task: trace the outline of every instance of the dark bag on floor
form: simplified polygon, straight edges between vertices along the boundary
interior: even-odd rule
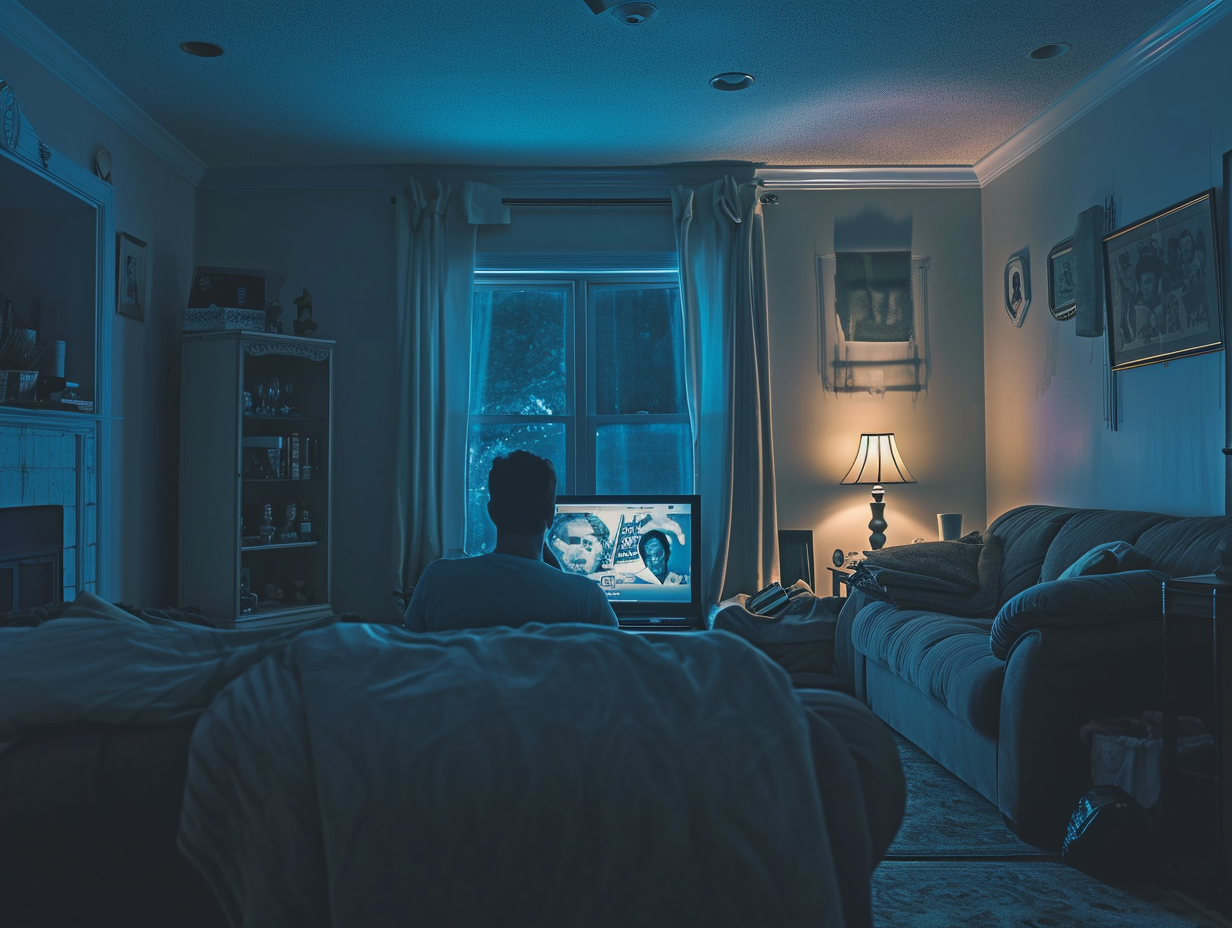
[[[1115,785],[1098,785],[1084,794],[1070,817],[1062,847],[1062,862],[1088,873],[1103,876],[1129,876],[1146,866],[1149,853],[1147,838],[1145,809],[1128,793]]]

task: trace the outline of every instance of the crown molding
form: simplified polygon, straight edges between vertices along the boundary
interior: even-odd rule
[[[99,71],[16,0],[0,0],[0,31],[15,44],[119,126],[182,174],[195,185],[199,184],[207,169],[205,164],[124,94]]]
[[[1154,27],[1065,94],[1055,103],[973,166],[982,187],[1041,147],[1065,129],[1199,35],[1232,10],[1232,0],[1189,0]]]
[[[816,166],[765,166],[756,170],[756,178],[768,189],[800,189],[823,190],[846,189],[942,188],[978,188],[980,184],[973,168],[969,166],[851,166],[846,167]]]

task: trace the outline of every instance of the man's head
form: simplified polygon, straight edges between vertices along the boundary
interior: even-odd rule
[[[1195,252],[1195,246],[1193,237],[1189,230],[1183,230],[1180,236],[1180,246],[1182,258],[1187,264],[1193,261]]]
[[[1145,254],[1139,258],[1135,272],[1140,293],[1143,301],[1152,305],[1156,300],[1159,281],[1163,269],[1161,260],[1154,254]]]
[[[668,561],[670,557],[670,542],[666,534],[658,530],[653,530],[641,536],[638,547],[642,559],[648,569],[662,582],[668,574]]]
[[[499,532],[523,535],[543,535],[554,516],[557,480],[552,462],[524,450],[516,450],[505,456],[494,458],[488,477],[489,494],[488,513]]]
[[[550,543],[563,569],[571,573],[588,574],[596,572],[606,560],[610,544],[610,530],[602,520],[592,513],[560,513],[555,518],[550,535]]]

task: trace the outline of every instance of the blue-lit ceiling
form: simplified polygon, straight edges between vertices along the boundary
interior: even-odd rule
[[[616,166],[740,159],[774,165],[972,165],[1176,10],[1205,6],[1168,0],[1037,0],[1016,3],[934,0],[853,3],[830,0],[655,0],[659,13],[640,27],[592,11],[583,0],[557,0],[532,4],[479,0],[213,0],[204,3],[167,0],[24,0],[27,8],[207,165],[218,166],[426,163],[561,167]],[[718,93],[708,82],[722,72],[746,72],[756,79],[746,91]],[[178,46],[192,40],[219,43],[226,53],[218,58],[190,58]],[[1064,57],[1036,62],[1028,54],[1040,46],[1061,41],[1073,47]]]

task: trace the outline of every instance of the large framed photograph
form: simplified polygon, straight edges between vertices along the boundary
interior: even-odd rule
[[[146,243],[121,231],[118,235],[117,258],[117,313],[143,322],[146,299]]]
[[[1214,190],[1209,190],[1104,237],[1107,339],[1112,370],[1120,370],[1222,349],[1224,343],[1220,276],[1221,254],[1216,230]]]
[[[1056,244],[1048,256],[1048,299],[1049,311],[1057,321],[1067,320],[1076,314],[1076,289],[1075,256],[1073,250],[1073,239]]]
[[[930,372],[927,317],[927,271],[931,259],[905,251],[845,252],[817,256],[818,293],[820,297],[819,368],[825,388],[836,393],[866,392],[881,397],[888,391],[920,392],[926,389]]]

